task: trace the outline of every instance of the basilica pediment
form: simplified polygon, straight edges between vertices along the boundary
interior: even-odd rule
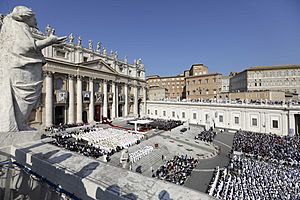
[[[80,65],[88,67],[94,69],[104,72],[115,74],[118,74],[118,72],[112,68],[109,64],[105,63],[103,60],[99,59],[98,60],[88,61],[89,62],[80,63]]]

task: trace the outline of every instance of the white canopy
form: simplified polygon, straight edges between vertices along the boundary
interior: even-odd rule
[[[137,120],[135,121],[130,121],[130,123],[137,124],[148,124],[154,121],[150,120]]]
[[[137,132],[137,125],[140,124],[148,124],[154,121],[150,120],[136,120],[134,121],[130,121],[131,124],[132,122],[135,126],[135,132]]]

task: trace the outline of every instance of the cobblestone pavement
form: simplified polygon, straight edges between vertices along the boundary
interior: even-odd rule
[[[152,131],[147,134],[147,139],[143,140],[140,144],[129,147],[128,151],[131,153],[136,151],[146,146],[150,145],[154,147],[156,143],[159,148],[154,148],[153,152],[147,155],[136,162],[132,164],[132,171],[136,171],[137,168],[141,170],[143,175],[148,176],[152,176],[151,167],[154,171],[163,164],[167,160],[172,159],[176,155],[186,155],[194,157],[200,160],[207,157],[213,157],[216,153],[216,149],[214,145],[202,142],[203,141],[195,141],[194,137],[203,129],[198,126],[190,126],[190,129],[183,133],[180,132],[180,130],[184,125],[174,129],[171,131]],[[120,167],[119,161],[121,152],[114,154],[111,158],[109,164]],[[165,155],[165,160],[162,160],[162,155]]]
[[[218,166],[221,168],[227,166],[230,160],[229,156],[231,149],[234,133],[218,133],[213,143],[211,144],[199,140],[195,140],[194,137],[204,129],[202,127],[190,124],[189,129],[185,124],[170,131],[151,131],[147,134],[147,138],[139,144],[129,148],[129,153],[137,151],[145,146],[158,144],[158,148],[154,148],[153,152],[132,164],[132,171],[136,171],[137,168],[141,169],[142,174],[149,177],[152,175],[151,166],[154,171],[166,161],[162,161],[162,155],[166,156],[166,160],[172,159],[174,155],[188,155],[199,159],[199,163],[192,173],[191,177],[189,177],[184,186],[202,192],[206,192],[213,175],[214,169]],[[120,152],[113,155],[109,164],[121,167],[119,161],[121,153]],[[128,126],[125,121],[113,121],[114,125],[130,127]],[[187,132],[182,133],[179,131],[184,127],[188,128]],[[216,156],[216,147],[220,147],[220,152]]]
[[[226,167],[229,163],[230,159],[229,156],[231,149],[234,134],[232,133],[218,133],[213,143],[221,148],[220,150],[220,154],[212,158],[202,160],[201,159],[199,164],[197,165],[196,169],[194,169],[190,178],[186,181],[185,186],[202,192],[206,192],[209,184],[212,178],[214,169],[218,166],[221,167],[219,168]]]

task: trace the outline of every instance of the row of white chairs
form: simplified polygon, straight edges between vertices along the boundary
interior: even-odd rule
[[[130,159],[132,162],[133,163],[134,163],[142,158],[146,156],[152,152],[154,148],[151,146],[147,146],[143,147],[142,149],[140,149],[135,152],[129,154]]]
[[[116,150],[118,146],[120,147],[127,148],[137,143],[138,140],[142,140],[144,136],[141,134],[134,134],[130,132],[122,130],[110,128],[106,129],[100,128],[96,128],[88,132],[81,132],[78,134],[74,134],[71,136],[78,140],[82,139],[88,142],[88,144],[104,150],[108,152],[111,152],[112,150]]]

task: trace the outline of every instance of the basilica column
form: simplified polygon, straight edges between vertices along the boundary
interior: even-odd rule
[[[144,106],[143,110],[144,108],[144,116],[148,115],[147,114],[147,102],[146,104],[147,98],[147,88],[146,85],[143,89],[143,99],[144,103],[143,108]]]
[[[53,124],[53,77],[52,72],[46,72],[45,75],[46,92],[45,103],[45,126],[47,127],[51,127]]]
[[[77,118],[76,123],[80,123],[84,122],[82,120],[82,76],[77,76],[77,116],[76,114]]]
[[[94,122],[94,85],[93,78],[90,78],[89,80],[89,84],[90,98],[89,111],[89,115],[88,122],[90,123]]]
[[[116,84],[113,80],[112,82],[112,86],[113,100],[112,104],[111,119],[117,118],[116,117]]]
[[[125,98],[124,113],[124,117],[127,117],[128,115],[128,85],[129,84],[125,83],[124,88]]]
[[[68,117],[68,124],[74,124],[75,122],[75,99],[74,82],[74,76],[70,75],[69,78],[69,100]]]
[[[138,115],[138,90],[137,85],[135,85],[133,86],[134,100],[134,104],[133,113],[136,118]]]
[[[116,108],[115,106],[116,110],[116,118],[120,117],[119,116],[119,84],[116,84],[116,91],[115,89],[116,93]]]
[[[103,117],[107,117],[107,112],[108,106],[107,102],[108,102],[107,85],[107,80],[104,80],[103,83],[103,92],[104,96],[103,101]]]

